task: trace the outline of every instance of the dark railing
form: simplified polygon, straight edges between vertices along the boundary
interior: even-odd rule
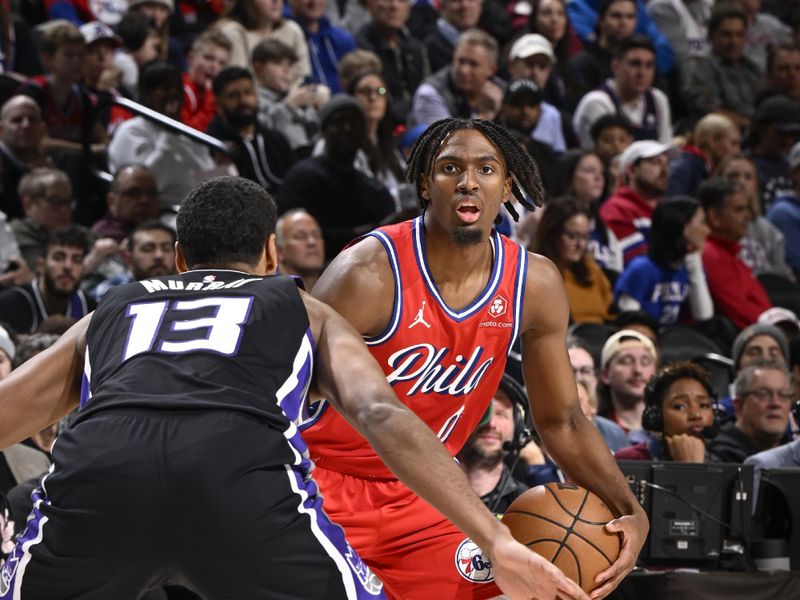
[[[112,105],[116,105],[157,124],[170,132],[184,136],[214,151],[221,152],[227,156],[231,155],[227,145],[220,140],[155,111],[143,105],[123,97],[110,97],[98,105],[98,110]],[[112,174],[95,167],[94,172],[96,176],[107,182],[111,182],[113,178]],[[84,147],[85,154],[90,160],[91,156],[88,140],[85,140]],[[95,110],[93,114],[97,115],[99,111]]]
[[[112,103],[156,123],[172,132],[189,138],[205,146],[228,155],[229,151],[228,146],[220,140],[155,111],[145,106],[126,98],[120,97],[114,97]]]

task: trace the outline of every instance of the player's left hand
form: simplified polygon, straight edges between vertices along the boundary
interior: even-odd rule
[[[610,533],[622,533],[622,543],[620,553],[616,561],[606,570],[598,574],[595,580],[598,586],[590,594],[593,600],[602,599],[614,590],[634,567],[640,551],[645,542],[649,528],[648,518],[643,510],[638,510],[635,514],[622,516],[609,522],[604,528]]]

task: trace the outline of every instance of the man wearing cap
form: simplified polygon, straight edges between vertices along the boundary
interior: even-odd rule
[[[554,128],[561,134],[561,122],[559,112],[553,107],[543,102],[540,87],[530,79],[518,79],[511,82],[506,90],[500,112],[496,121],[509,130],[519,134],[519,138],[536,161],[546,191],[554,190],[554,175],[557,170],[557,157],[555,148],[549,141]],[[555,124],[547,122],[545,105],[555,112]]]
[[[496,40],[484,32],[476,29],[465,31],[459,38],[451,64],[441,69],[426,79],[415,92],[408,120],[409,128],[422,123],[429,124],[446,117],[466,117],[476,116],[482,110],[489,86],[498,86],[491,80],[496,71],[499,48]]]
[[[252,73],[243,67],[233,66],[222,70],[213,80],[212,88],[216,103],[217,115],[208,128],[208,134],[229,143],[232,148],[231,157],[240,175],[258,183],[273,195],[277,193],[283,182],[283,178],[293,163],[294,157],[291,148],[285,138],[279,133],[263,126],[258,119],[258,98]]]
[[[756,322],[760,314],[773,306],[763,287],[750,269],[738,256],[740,249],[739,242],[747,233],[749,223],[752,217],[747,196],[736,182],[718,177],[704,181],[698,188],[696,196],[701,202],[711,233],[707,239],[702,252],[703,264],[709,288],[717,312],[728,318],[740,330]]]
[[[293,166],[287,174],[277,200],[280,214],[296,208],[304,208],[320,225],[325,242],[325,256],[334,258],[346,244],[380,224],[388,223],[394,211],[394,200],[385,186],[377,180],[355,169],[354,159],[366,134],[365,116],[360,104],[351,95],[339,94],[330,99],[323,107],[320,114],[320,126],[325,145],[325,154],[304,159]]]
[[[616,47],[635,32],[637,24],[637,7],[636,0],[601,0],[598,4],[598,17],[596,27],[596,39],[584,45],[583,50],[571,59],[570,67],[574,98],[578,99],[601,85],[607,79],[612,77],[611,65]]]
[[[615,193],[600,208],[600,216],[620,242],[623,252],[623,257],[626,264],[635,257],[646,253],[649,241],[652,213],[667,187],[669,178],[669,159],[678,152],[673,147],[654,141],[637,141],[626,148],[620,157],[619,164],[622,182]]]
[[[776,196],[767,213],[767,218],[783,233],[785,242],[785,257],[787,262],[792,269],[796,278],[800,276],[800,141],[793,146],[788,159],[790,174],[794,189],[791,193],[783,193]]]
[[[763,322],[759,318],[759,323],[749,326],[739,333],[732,344],[732,354],[734,373],[737,374],[744,369],[760,361],[771,361],[781,365],[789,365],[789,348],[786,336],[780,328]],[[725,397],[719,403],[729,415],[734,415],[734,406],[732,397]],[[775,315],[774,310],[786,310],[773,308],[763,313],[762,317],[768,317]]]
[[[637,443],[645,439],[641,421],[644,408],[644,394],[647,383],[655,373],[657,364],[657,351],[652,341],[644,335],[636,331],[626,329],[613,334],[605,343],[601,352],[601,365],[600,378],[602,385],[598,387],[599,403],[598,414],[613,421],[623,429],[631,443]]]
[[[440,4],[440,15],[436,22],[435,28],[424,40],[432,72],[436,72],[451,63],[460,36],[466,31],[477,27],[481,18],[483,2],[479,0],[442,0]]]
[[[539,116],[534,127],[532,137],[537,140],[548,145],[556,152],[560,153],[566,151],[566,145],[562,125],[562,116],[560,111],[556,106],[544,101],[545,90],[556,59],[551,43],[543,36],[539,34],[525,34],[514,43],[509,51],[508,64],[510,78],[512,82],[523,79],[531,81],[538,89],[536,95],[539,101]]]
[[[687,107],[691,115],[698,118],[712,112],[722,112],[741,127],[747,126],[754,112],[755,97],[763,85],[763,77],[757,65],[744,54],[745,37],[747,29],[747,17],[736,5],[720,5],[712,11],[708,32],[712,53],[697,58],[690,66],[683,86]]]
[[[121,46],[121,41],[108,26],[98,20],[80,26],[80,30],[86,43],[86,51],[84,59],[83,83],[91,92],[96,93],[100,91],[109,91],[114,88],[120,76],[118,69],[113,64],[114,51]]]
[[[759,316],[758,325],[770,325],[779,329],[784,335],[788,343],[791,344],[800,336],[800,320],[795,313],[787,308],[776,306],[766,311]]]
[[[603,115],[617,113],[628,121],[634,140],[656,140],[668,144],[672,138],[671,114],[668,99],[664,93],[653,87],[655,72],[655,51],[649,39],[640,35],[634,35],[620,43],[611,64],[613,78],[608,79],[599,87],[582,98],[577,107],[573,119],[573,126],[582,148],[592,148],[591,127]]]
[[[766,99],[757,107],[750,133],[751,147],[747,153],[757,166],[762,207],[768,209],[774,199],[780,196],[794,193],[794,186],[790,174],[790,169],[787,159],[793,146],[800,140],[800,102],[786,96],[778,95]]]

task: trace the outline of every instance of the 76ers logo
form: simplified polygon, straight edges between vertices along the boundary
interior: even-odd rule
[[[497,318],[501,316],[506,313],[507,307],[507,302],[505,298],[501,295],[497,295],[492,301],[488,309],[489,315],[493,318]]]
[[[480,583],[488,583],[494,581],[491,562],[484,555],[482,551],[471,539],[467,538],[459,546],[455,555],[455,559],[456,567],[460,575],[471,582]]]

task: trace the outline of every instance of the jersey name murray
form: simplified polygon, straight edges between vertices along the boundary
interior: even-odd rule
[[[260,281],[264,278],[241,278],[230,282],[218,281],[214,275],[205,276],[202,281],[189,282],[185,282],[179,279],[169,279],[165,280],[155,279],[138,281],[149,293],[167,291],[213,291],[225,289],[234,289],[255,281]]]

